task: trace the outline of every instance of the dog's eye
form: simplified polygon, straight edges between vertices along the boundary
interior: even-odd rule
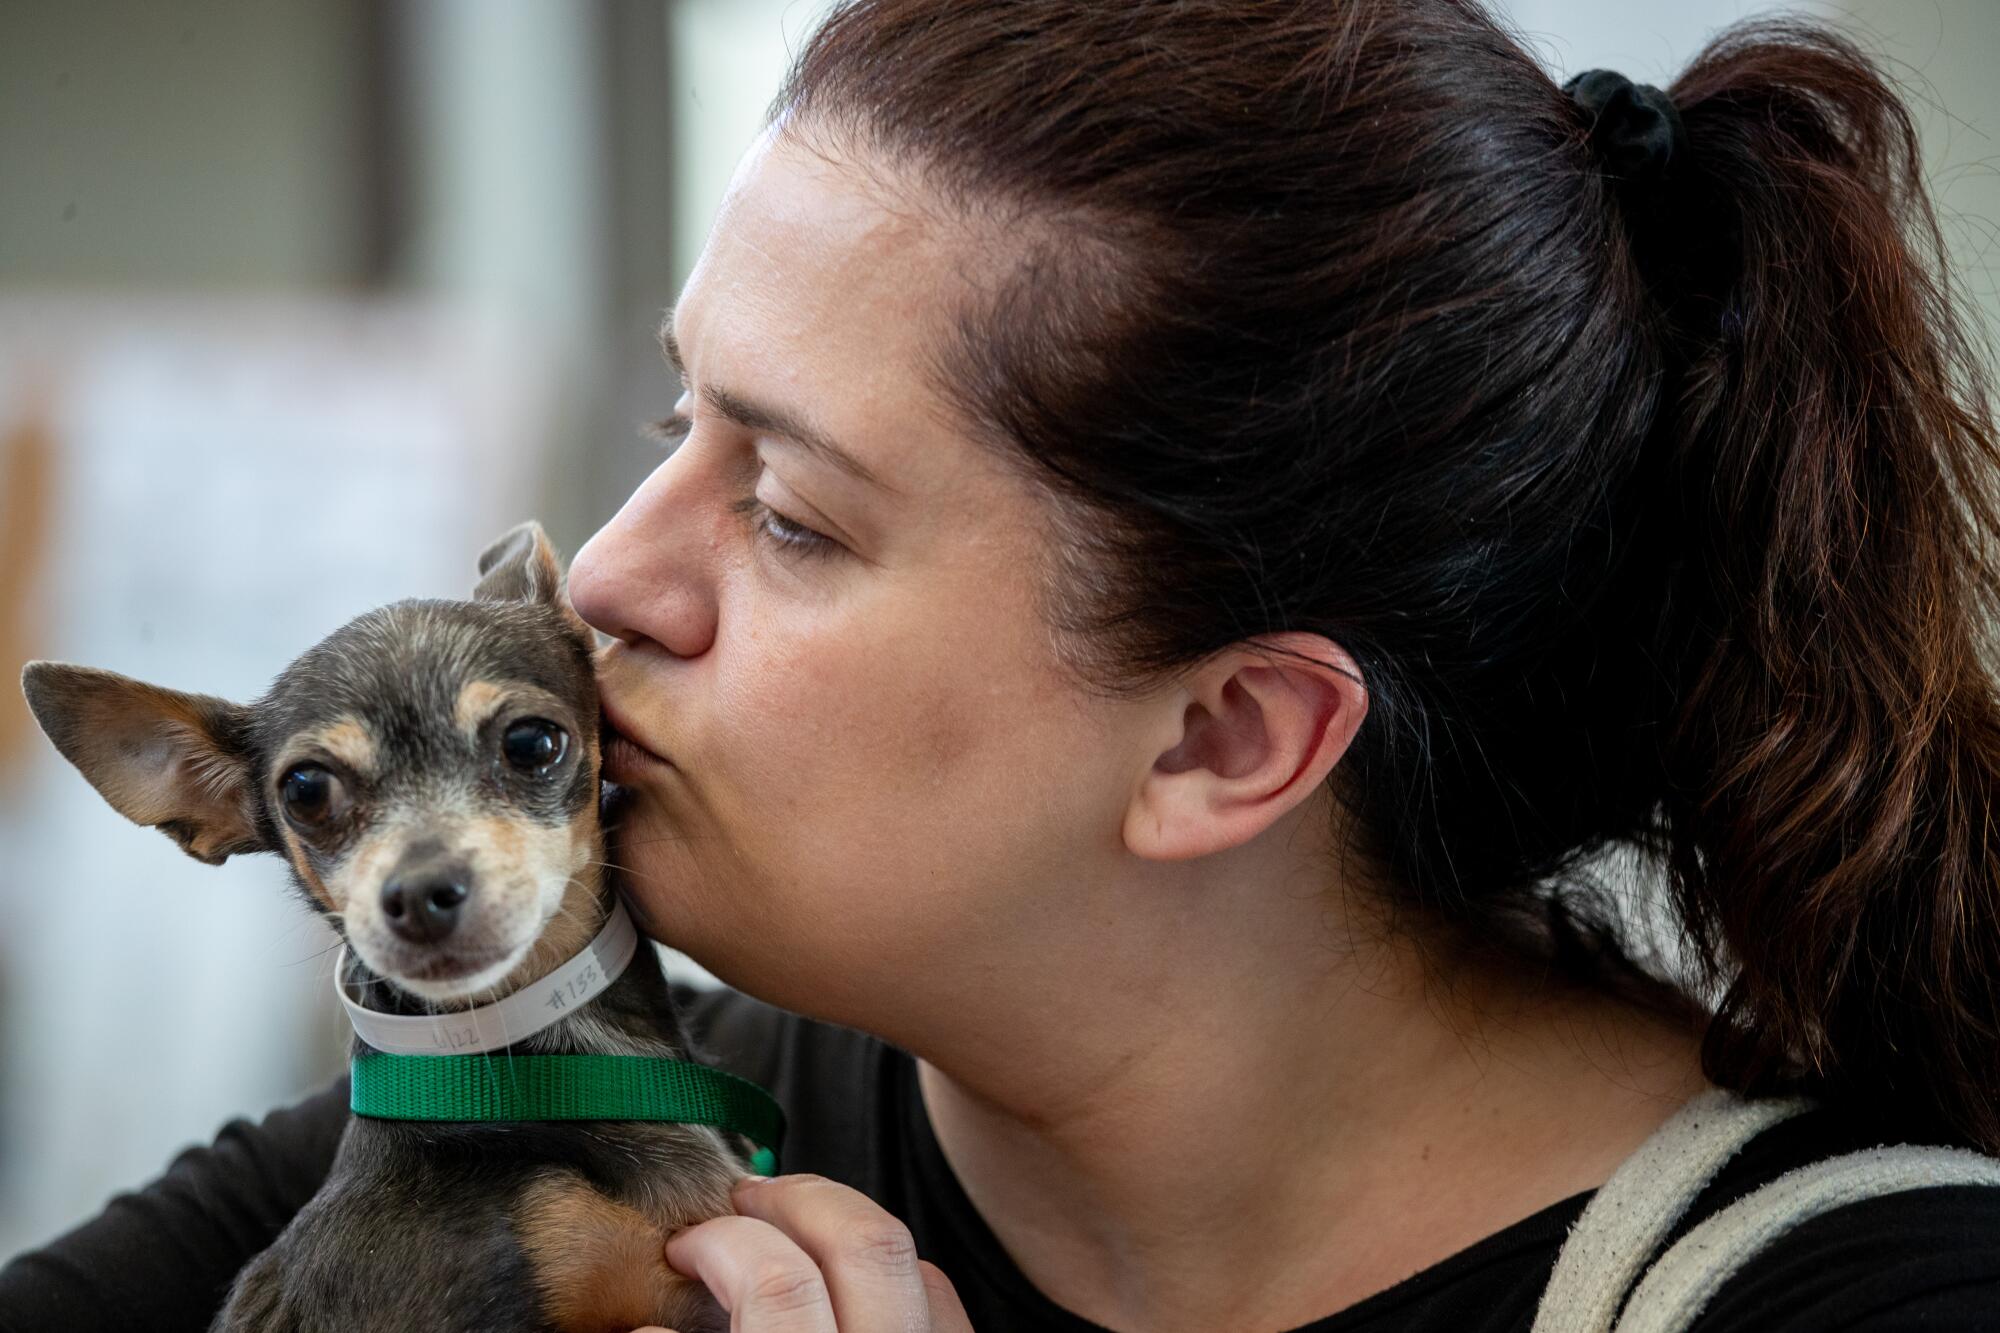
[[[280,795],[286,816],[297,825],[308,828],[324,825],[345,811],[348,804],[347,793],[339,778],[321,765],[307,764],[295,767],[287,772],[281,782]]]
[[[509,764],[520,771],[541,774],[560,761],[567,749],[567,734],[562,728],[544,719],[525,719],[512,723],[504,733],[501,744],[502,752]]]

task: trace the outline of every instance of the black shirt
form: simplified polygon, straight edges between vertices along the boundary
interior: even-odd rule
[[[185,1151],[152,1185],[114,1198],[99,1216],[0,1270],[0,1333],[205,1330],[237,1269],[273,1239],[325,1177],[348,1113],[345,1079],[297,1106],[226,1126],[211,1146]],[[676,990],[705,1059],[766,1086],[785,1107],[790,1123],[781,1169],[817,1173],[861,1190],[911,1227],[919,1252],[950,1276],[976,1328],[1099,1333],[1099,1327],[1053,1304],[1028,1282],[993,1236],[952,1175],[925,1117],[912,1057],[865,1034],[792,1016],[734,992]],[[2000,1188],[1944,1186],[1850,1204],[1797,1227],[1727,1283],[1694,1327],[1702,1333],[2000,1329]],[[1545,1208],[1377,1294],[1301,1328],[1297,1333],[1493,1333],[1528,1329],[1563,1240],[1590,1196],[1586,1191]],[[1831,1110],[1820,1109],[1780,1124],[1751,1141],[1697,1201],[1680,1230],[1787,1170],[1821,1157],[1874,1145]]]

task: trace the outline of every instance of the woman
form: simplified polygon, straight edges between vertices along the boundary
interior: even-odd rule
[[[574,562],[572,600],[612,641],[601,662],[630,893],[643,923],[736,988],[692,1002],[714,1058],[776,1090],[794,1118],[787,1170],[667,1247],[750,1328],[1524,1329],[1588,1195],[1697,1092],[1803,1090],[1819,1107],[1758,1136],[1698,1199],[1681,1229],[1798,1164],[1902,1138],[2000,1150],[2000,934],[1985,824],[2000,748],[1992,683],[1977,655],[1994,595],[1991,423],[1982,378],[1948,300],[1906,111],[1854,48],[1807,27],[1742,28],[1716,42],[1663,94],[1599,74],[1561,90],[1483,12],[1457,0],[962,5],[947,0],[858,0],[810,40],[736,180],[662,337],[686,384],[673,452]],[[271,1236],[323,1173],[345,1100],[340,1089],[181,1160],[167,1178],[14,1270],[93,1318],[166,1328]],[[1701,1329],[1978,1327],[2000,1294],[2000,1192],[1938,1187],[1848,1205],[1786,1234],[1713,1298]],[[1615,920],[1620,894],[1595,852],[1635,847],[1666,871],[1671,921]],[[1683,934],[1696,972],[1685,993],[1643,966],[1659,930]]]

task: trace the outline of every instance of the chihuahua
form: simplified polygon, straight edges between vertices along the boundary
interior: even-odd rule
[[[333,925],[346,944],[338,982],[350,1010],[386,1011],[388,1023],[478,1011],[539,982],[623,926],[629,963],[610,985],[505,1052],[687,1057],[688,1046],[654,951],[636,948],[607,875],[600,812],[600,714],[592,665],[595,635],[566,602],[561,564],[538,524],[518,526],[482,554],[473,601],[408,600],[359,616],[305,653],[253,704],[177,692],[101,670],[44,661],[28,664],[22,680],[33,714],[56,747],[122,815],[168,833],[187,854],[212,865],[250,851],[282,855],[304,900]],[[748,1141],[705,1125],[619,1120],[444,1122],[353,1117],[345,1130],[329,1178],[275,1242],[242,1270],[212,1328],[227,1331],[460,1330],[591,1333],[650,1325],[719,1333],[727,1319],[705,1287],[665,1264],[664,1239],[676,1229],[727,1213]],[[357,1013],[357,1055],[370,1047]]]

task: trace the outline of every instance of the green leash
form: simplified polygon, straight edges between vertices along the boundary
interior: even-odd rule
[[[760,1175],[774,1175],[786,1125],[782,1109],[761,1086],[722,1071],[692,1062],[662,1058],[604,1055],[395,1055],[371,1051],[353,1059],[350,1107],[354,1115],[389,1120],[477,1122],[516,1121],[616,1120],[703,1124],[739,1133],[758,1145],[750,1169]]]

